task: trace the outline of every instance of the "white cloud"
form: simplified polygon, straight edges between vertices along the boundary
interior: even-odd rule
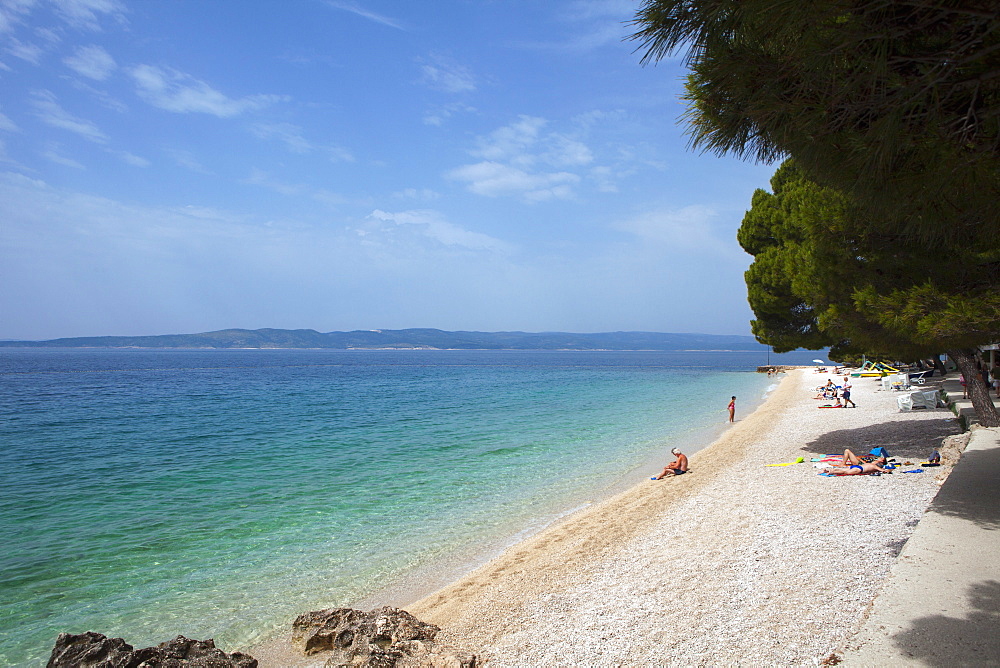
[[[151,105],[169,111],[179,113],[205,113],[223,118],[238,115],[246,111],[260,108],[281,100],[282,96],[268,95],[254,95],[236,99],[230,98],[203,82],[176,70],[148,65],[140,65],[131,69],[130,73],[138,88],[138,94]]]
[[[449,178],[466,183],[472,193],[493,197],[508,195],[519,195],[529,201],[540,201],[552,199],[564,199],[573,196],[572,186],[580,181],[580,176],[566,172],[544,173],[530,173],[512,166],[490,161],[486,161],[457,168],[446,174]]]
[[[96,125],[89,121],[75,117],[63,109],[56,101],[55,95],[45,89],[32,92],[32,103],[35,107],[41,120],[51,126],[70,131],[96,143],[103,143],[107,142],[107,136],[98,129]]]
[[[469,69],[439,54],[434,54],[423,60],[421,66],[421,82],[434,90],[450,93],[472,92],[476,90],[476,83],[475,78]]]
[[[352,13],[377,23],[401,30],[403,29],[402,25],[394,19],[376,13],[361,7],[358,3],[341,0],[327,0],[326,4],[333,8]]]
[[[529,202],[573,197],[573,186],[581,181],[581,176],[568,170],[589,165],[594,161],[593,152],[581,140],[566,134],[546,131],[548,120],[523,114],[514,122],[477,139],[475,148],[469,153],[484,160],[478,163],[461,166],[448,172],[447,177],[467,184],[467,189],[476,194],[494,197],[508,195],[521,197]]]
[[[505,242],[485,234],[467,230],[442,219],[438,212],[427,210],[415,210],[392,213],[375,209],[368,218],[384,222],[390,222],[400,226],[413,226],[425,236],[447,246],[458,247],[474,250],[501,252],[511,251],[511,246]]]
[[[74,55],[63,60],[65,64],[78,73],[89,78],[100,81],[107,79],[116,67],[116,63],[110,54],[99,46],[91,45],[78,48]]]
[[[555,134],[549,136],[547,149],[540,156],[546,162],[554,166],[577,167],[587,165],[593,162],[594,158],[592,153],[586,145],[579,141],[563,135]]]
[[[494,131],[487,136],[477,139],[477,148],[470,152],[475,156],[490,160],[501,160],[524,164],[530,164],[535,158],[527,152],[538,142],[542,128],[546,125],[547,121],[543,118],[521,115],[517,121]]]

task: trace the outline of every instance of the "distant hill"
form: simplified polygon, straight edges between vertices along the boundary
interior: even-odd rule
[[[0,347],[57,347],[242,349],[246,348],[403,349],[576,350],[760,350],[764,347],[751,336],[632,332],[584,333],[544,332],[540,333],[447,331],[423,328],[395,330],[364,330],[322,333],[309,329],[288,330],[278,329],[231,329],[195,334],[181,334],[146,336],[113,336],[64,338],[41,341],[0,341]]]

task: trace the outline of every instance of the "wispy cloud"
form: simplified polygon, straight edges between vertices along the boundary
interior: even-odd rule
[[[150,166],[150,161],[140,156],[135,155],[126,151],[113,151],[112,153],[121,159],[125,163],[133,166],[145,168]]]
[[[61,152],[61,146],[57,143],[53,142],[49,142],[40,154],[48,160],[56,164],[82,170],[85,169],[84,165],[77,161],[65,156]]]
[[[116,68],[116,64],[112,56],[100,46],[92,45],[79,47],[73,55],[63,59],[65,64],[78,73],[89,78],[100,81],[106,80]]]
[[[23,19],[29,13],[36,3],[36,0],[7,0],[4,2],[0,2],[0,33],[11,32]]]
[[[352,13],[377,23],[401,30],[405,30],[401,23],[389,17],[374,12],[363,7],[359,3],[342,0],[326,0],[326,4],[332,8]]]
[[[174,148],[166,148],[165,153],[179,166],[200,174],[209,174],[211,173],[196,157],[191,151]]]
[[[303,136],[301,127],[287,123],[254,123],[250,128],[253,135],[261,139],[274,139],[284,144],[292,153],[305,154],[312,152],[316,147]]]
[[[139,96],[153,106],[176,113],[205,113],[223,118],[235,116],[250,110],[258,109],[284,99],[282,96],[259,94],[236,99],[231,98],[216,90],[204,82],[176,70],[149,65],[140,65],[132,68],[129,72],[136,84]]]
[[[393,198],[414,199],[428,201],[440,198],[440,193],[430,189],[425,189],[407,188],[392,194]]]
[[[513,249],[508,243],[485,234],[468,230],[446,221],[438,212],[430,210],[414,210],[392,213],[376,209],[369,215],[369,219],[384,222],[392,223],[398,226],[411,226],[427,237],[443,245],[481,251],[508,252]]]
[[[470,69],[441,54],[432,54],[428,57],[419,60],[421,73],[421,83],[435,90],[451,93],[475,92],[477,86],[475,78]]]
[[[700,205],[692,205],[677,209],[664,209],[647,211],[629,219],[619,221],[613,225],[615,229],[629,233],[638,237],[648,244],[707,254],[719,253],[727,257],[740,255],[739,249],[732,243],[731,237],[719,234],[713,225],[719,214],[712,208]]]
[[[570,28],[564,37],[556,37],[548,41],[523,44],[527,48],[574,53],[586,52],[609,46],[617,46],[623,48],[632,48],[623,45],[623,40],[634,31],[627,25],[635,16],[637,5],[634,0],[579,0],[567,4],[559,19]]]
[[[274,179],[268,174],[262,170],[254,168],[251,172],[250,176],[244,181],[251,185],[260,186],[287,196],[297,196],[305,194],[308,190],[307,186],[300,184],[294,184],[281,182]]]
[[[0,113],[0,131],[11,132],[19,132],[20,129],[11,119],[1,112]]]
[[[32,103],[36,110],[39,118],[44,122],[51,126],[69,131],[93,142],[102,144],[106,142],[108,138],[95,124],[87,120],[73,116],[59,105],[54,94],[46,90],[38,90],[32,92]]]
[[[0,33],[11,32],[19,25],[24,23],[26,18],[34,10],[45,5],[51,6],[62,21],[74,28],[96,31],[100,29],[100,18],[109,17],[120,23],[124,23],[127,10],[124,4],[118,0],[50,0],[46,4],[35,0],[3,0],[0,4]],[[57,32],[47,28],[40,28],[35,32],[48,41],[58,41]]]
[[[489,160],[499,160],[522,166],[542,163],[559,167],[570,167],[586,165],[593,161],[593,155],[589,148],[580,141],[566,134],[554,132],[543,132],[548,122],[541,118],[522,115],[516,122],[496,130],[487,136],[477,139],[473,155]]]
[[[455,115],[459,113],[471,113],[476,111],[476,108],[463,103],[453,103],[434,108],[427,111],[423,118],[424,124],[439,127]]]
[[[304,136],[302,127],[288,123],[256,123],[250,126],[251,133],[258,138],[268,140],[275,140],[285,145],[288,150],[296,154],[325,153],[333,162],[354,162],[354,156],[347,150],[338,146],[332,146],[313,143]]]
[[[118,0],[52,0],[57,12],[64,21],[77,28],[96,30],[100,29],[100,18],[107,16],[121,22],[125,21],[126,8],[124,4]]]
[[[43,49],[35,44],[23,42],[13,37],[5,50],[11,55],[25,61],[38,65],[44,52]]]

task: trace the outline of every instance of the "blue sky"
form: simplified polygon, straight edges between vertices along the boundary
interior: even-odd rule
[[[447,330],[602,331],[630,330],[747,334],[751,317],[742,276],[750,260],[734,238],[755,187],[765,187],[774,167],[691,153],[679,119],[684,68],[677,59],[642,68],[634,43],[625,41],[638,2],[610,0],[436,0],[430,4],[399,0],[1,0],[0,16],[0,338],[46,339],[65,336],[188,333],[235,327],[313,328],[321,331],[430,326]]]

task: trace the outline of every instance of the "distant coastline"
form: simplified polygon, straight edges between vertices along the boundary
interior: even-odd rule
[[[452,331],[424,328],[393,330],[361,330],[323,333],[310,329],[266,329],[230,329],[194,334],[175,334],[144,336],[118,336],[72,337],[38,341],[0,341],[0,347],[193,349],[325,349],[348,350],[464,350],[670,351],[760,351],[765,348],[751,336],[642,332],[575,333],[557,332],[498,332]]]

